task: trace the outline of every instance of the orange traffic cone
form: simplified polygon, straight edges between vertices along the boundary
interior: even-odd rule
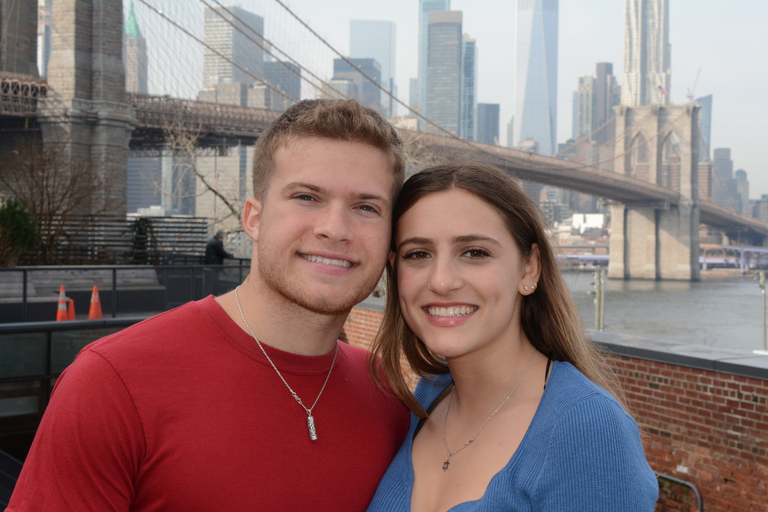
[[[65,293],[64,285],[61,285],[60,289],[57,312],[56,321],[63,321],[68,320],[68,315],[67,304],[68,300]]]
[[[68,305],[67,316],[67,320],[76,320],[74,301],[73,299],[69,299]]]
[[[98,290],[98,286],[94,285],[91,298],[89,314],[88,319],[101,319],[103,318],[101,305]]]

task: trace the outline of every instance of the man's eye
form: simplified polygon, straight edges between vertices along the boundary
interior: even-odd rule
[[[295,197],[295,198],[303,201],[314,201],[315,199],[311,195],[305,194],[300,194],[296,196]]]
[[[370,212],[374,212],[374,213],[378,211],[375,207],[371,205],[365,204],[366,205],[362,205],[358,208],[364,211]]]

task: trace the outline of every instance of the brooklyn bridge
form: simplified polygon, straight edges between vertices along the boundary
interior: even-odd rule
[[[718,229],[734,244],[763,246],[768,235],[765,224],[712,202],[713,168],[699,163],[699,104],[693,103],[675,106],[615,107],[615,135],[599,148],[572,152],[567,158],[547,157],[520,150],[466,140],[439,129],[420,131],[400,129],[401,135],[423,155],[436,160],[450,158],[481,159],[497,165],[521,180],[575,191],[606,199],[610,207],[612,226],[609,273],[612,277],[658,279],[699,279],[699,224]],[[36,135],[46,144],[62,144],[70,148],[71,157],[89,159],[107,168],[124,187],[127,158],[131,153],[161,149],[172,126],[196,132],[198,147],[219,147],[234,144],[251,145],[281,111],[126,92],[122,53],[123,12],[121,0],[54,0],[54,19],[66,20],[72,26],[53,40],[47,81],[36,76],[35,25],[23,21],[36,18],[36,2],[21,2],[7,25],[15,28],[7,32],[0,68],[0,132],[6,143],[0,143],[0,152],[9,150],[8,141]],[[342,96],[314,80],[317,96]]]

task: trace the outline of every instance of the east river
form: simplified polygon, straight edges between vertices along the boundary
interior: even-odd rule
[[[604,331],[631,335],[649,339],[670,341],[676,343],[695,344],[750,351],[763,348],[763,323],[761,290],[754,276],[725,275],[705,275],[700,282],[606,280],[604,323]],[[593,272],[565,272],[564,274],[586,327],[591,330],[595,327],[594,282]]]

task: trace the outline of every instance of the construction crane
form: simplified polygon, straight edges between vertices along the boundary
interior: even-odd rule
[[[688,93],[686,95],[690,103],[694,101],[695,94],[694,94],[701,70],[701,66],[699,66],[694,83],[692,87],[687,89]]]

